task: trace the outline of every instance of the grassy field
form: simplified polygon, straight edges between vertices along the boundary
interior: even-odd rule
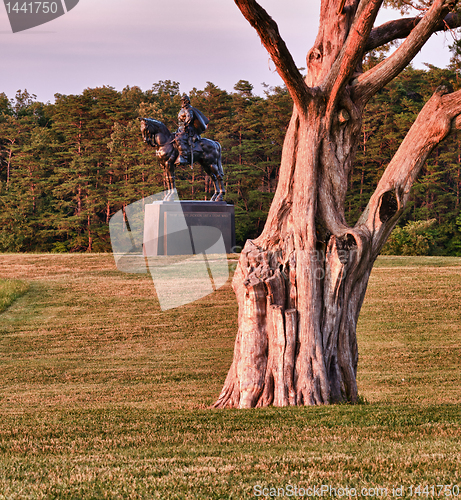
[[[383,497],[418,498],[438,495],[438,485],[450,485],[439,494],[457,494],[461,481],[461,258],[440,258],[380,257],[373,271],[359,325],[359,392],[369,404],[280,409],[238,410],[208,410],[218,395],[231,362],[236,330],[237,307],[229,284],[198,302],[162,313],[149,275],[124,274],[116,270],[111,255],[0,255],[0,278],[20,280],[30,288],[0,315],[0,499],[228,499],[320,496],[327,498]]]

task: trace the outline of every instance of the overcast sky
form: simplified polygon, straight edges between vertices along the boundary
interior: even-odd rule
[[[18,88],[37,95],[38,100],[54,102],[54,94],[80,94],[85,88],[109,85],[119,90],[127,86],[138,86],[143,90],[151,89],[153,83],[166,79],[178,81],[182,92],[188,92],[195,87],[202,90],[208,81],[231,92],[238,79],[251,81],[257,93],[262,94],[261,82],[276,86],[282,83],[258,37],[231,0],[81,0],[76,7],[63,16],[39,27],[12,34],[5,7],[0,4],[0,40],[1,46],[0,91],[13,98]],[[314,42],[318,22],[319,0],[259,0],[278,23],[280,31],[299,67],[305,67],[305,55]],[[414,65],[421,68],[424,61],[444,68],[449,61],[448,45],[452,41],[443,34],[432,37],[436,40],[418,55]],[[379,22],[392,18],[388,15]],[[391,17],[399,17],[395,11]]]

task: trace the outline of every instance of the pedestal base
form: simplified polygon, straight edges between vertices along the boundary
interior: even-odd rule
[[[145,256],[174,255],[190,255],[204,253],[211,249],[216,249],[215,253],[231,253],[235,243],[235,221],[234,206],[223,202],[197,201],[175,201],[169,202],[159,201],[145,206],[143,249]]]

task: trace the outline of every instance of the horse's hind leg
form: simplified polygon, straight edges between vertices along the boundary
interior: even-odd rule
[[[221,160],[221,147],[219,143],[216,144],[218,144],[218,148],[216,166],[216,173],[217,183],[219,184],[218,188],[219,190],[219,194],[216,199],[216,201],[224,201],[225,190],[224,183],[224,173]]]
[[[224,187],[223,178],[217,165],[211,165],[211,175],[215,188],[215,192],[210,201],[224,201],[225,188]]]
[[[210,200],[211,201],[218,201],[219,193],[220,188],[219,188],[217,176],[217,170],[215,165],[210,165],[208,169],[206,169],[206,170],[208,174],[211,178],[213,182],[214,188],[214,193]]]
[[[215,177],[214,173],[211,173],[209,174],[213,182],[214,188],[214,193],[210,200],[211,201],[216,201],[216,199],[218,196],[218,192],[219,188],[217,182],[216,175]]]
[[[219,191],[219,193],[215,201],[224,201],[225,190],[223,178],[221,175],[218,175],[217,178],[217,183]]]

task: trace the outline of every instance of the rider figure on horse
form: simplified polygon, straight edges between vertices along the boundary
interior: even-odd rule
[[[191,164],[192,167],[194,151],[198,153],[202,151],[200,143],[200,134],[206,130],[209,120],[205,117],[201,111],[191,106],[189,97],[185,93],[181,99],[181,109],[178,115],[178,120],[179,124],[175,139],[179,152],[176,164]],[[187,160],[190,156],[191,161]]]

